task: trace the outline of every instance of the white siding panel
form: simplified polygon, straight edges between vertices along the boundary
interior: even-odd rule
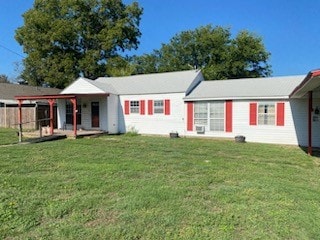
[[[120,96],[121,105],[119,108],[120,131],[123,132],[129,131],[133,128],[142,134],[154,134],[169,135],[170,132],[177,132],[182,135],[183,135],[185,131],[184,108],[184,103],[183,101],[184,93],[174,93],[172,94],[161,94],[139,95],[126,95]],[[164,100],[169,98],[170,102],[170,115],[158,114],[148,115],[148,100]],[[145,115],[131,113],[128,115],[124,115],[124,104],[125,100],[132,101],[136,101],[145,100]]]
[[[118,121],[118,110],[119,100],[119,96],[111,94],[110,95],[108,98],[107,113],[107,120],[108,118],[107,124],[108,132],[112,134],[120,133],[119,132]]]
[[[82,97],[78,100],[81,102],[82,106],[82,120],[81,127],[85,129],[98,129],[106,131],[108,131],[108,113],[107,104],[108,98],[103,96],[89,96],[87,97]],[[94,128],[92,127],[91,108],[91,103],[94,102],[99,102],[99,121],[100,127],[98,128]]]
[[[91,127],[91,98],[87,97],[86,98],[82,98],[78,100],[82,103],[81,112],[81,128],[86,129],[90,129]]]
[[[57,122],[58,120],[57,124],[58,129],[63,129],[64,126],[63,126],[66,121],[66,116],[65,111],[66,113],[66,104],[65,99],[57,99]]]
[[[263,101],[263,103],[269,102],[275,104],[278,102],[285,102],[285,122],[284,126],[268,125],[257,125],[255,126],[249,125],[249,106],[250,102],[257,102],[259,105],[259,101],[236,101],[234,107],[234,127],[235,135],[243,135],[246,137],[246,141],[251,142],[273,143],[286,144],[292,144],[297,145],[298,143],[292,117],[291,109],[289,101],[275,100],[271,101]]]
[[[253,126],[249,125],[249,106],[250,102],[255,102],[259,103],[259,101],[235,100],[233,102],[233,129],[232,133],[220,132],[214,132],[206,131],[205,134],[198,134],[195,132],[188,132],[187,135],[192,136],[222,137],[233,138],[238,135],[242,135],[246,137],[246,141],[251,142],[271,143],[280,144],[287,144],[305,146],[308,144],[308,134],[307,130],[308,126],[308,103],[306,99],[292,99],[288,100],[272,100],[271,103],[284,102],[285,104],[285,122],[284,126],[279,126],[257,125]],[[317,147],[320,146],[320,117],[314,119],[319,121],[313,121],[313,139],[312,137],[313,146]],[[313,104],[314,108],[318,105],[320,110],[320,99],[314,99]],[[262,101],[265,103],[269,101]]]

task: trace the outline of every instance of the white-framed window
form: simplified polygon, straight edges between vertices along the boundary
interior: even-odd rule
[[[130,101],[130,113],[139,113],[139,101]]]
[[[225,127],[225,103],[220,101],[216,101],[218,102],[210,102],[210,131],[224,131]]]
[[[273,103],[259,103],[258,108],[258,125],[275,125],[275,104]]]
[[[194,124],[197,125],[205,126],[206,129],[210,131],[224,131],[225,129],[225,102],[223,101],[212,101],[208,102],[195,102],[194,107]]]
[[[154,106],[154,113],[156,114],[160,114],[164,113],[164,105],[163,100],[154,100],[153,104]]]
[[[195,102],[194,107],[194,124],[197,125],[207,126],[208,122],[208,103],[206,102]]]

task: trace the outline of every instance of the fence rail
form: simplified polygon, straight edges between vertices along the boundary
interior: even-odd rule
[[[40,139],[42,136],[42,126],[41,122],[53,120],[53,118],[42,118],[44,119],[40,119],[33,121],[28,121],[16,124],[13,125],[18,125],[19,127],[18,135],[19,137],[19,142],[22,142],[23,128],[22,129],[23,124],[35,123],[38,122],[39,131],[39,135]]]

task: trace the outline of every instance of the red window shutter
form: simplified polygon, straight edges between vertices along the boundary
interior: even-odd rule
[[[193,102],[187,102],[187,131],[193,131],[193,123],[194,113],[194,109]]]
[[[285,103],[277,103],[277,115],[276,122],[277,126],[284,126],[284,120],[285,110],[284,112],[285,108]]]
[[[153,100],[148,100],[148,113],[149,115],[153,115]]]
[[[250,117],[249,124],[252,125],[257,125],[257,103],[250,103],[250,111],[249,115],[250,113],[249,119]]]
[[[232,128],[233,122],[232,123],[233,113],[233,104],[232,100],[227,100],[226,103],[226,115],[225,122],[226,128],[226,132],[232,132]]]
[[[171,100],[167,99],[166,98],[164,106],[165,108],[165,115],[170,115],[170,101]]]
[[[140,113],[141,115],[145,115],[145,100],[141,100],[140,103]]]
[[[125,106],[125,112],[124,110],[125,114],[125,115],[129,115],[130,111],[130,101],[127,100],[123,103],[125,103],[124,106],[125,104],[124,108]]]

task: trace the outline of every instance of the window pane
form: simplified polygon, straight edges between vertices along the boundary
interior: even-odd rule
[[[224,114],[225,103],[221,101],[216,101],[218,102],[210,102],[210,130],[213,131],[224,131],[224,122],[225,122],[224,118],[225,112]]]
[[[139,113],[139,101],[130,101],[130,112],[133,113]]]
[[[224,131],[224,120],[222,119],[211,119],[210,122],[210,130],[213,131]]]
[[[207,103],[195,103],[194,108],[194,117],[197,118],[207,118]]]
[[[155,100],[154,103],[154,113],[162,113],[164,112],[163,101],[164,100]]]
[[[208,103],[206,102],[198,102],[194,104],[194,124],[197,125],[207,126],[208,124]]]
[[[207,119],[195,119],[194,122],[195,125],[207,125]]]
[[[261,125],[275,125],[275,104],[269,103],[267,104],[259,104],[258,111],[258,124]]]
[[[265,105],[259,105],[258,109],[258,113],[265,113]]]

